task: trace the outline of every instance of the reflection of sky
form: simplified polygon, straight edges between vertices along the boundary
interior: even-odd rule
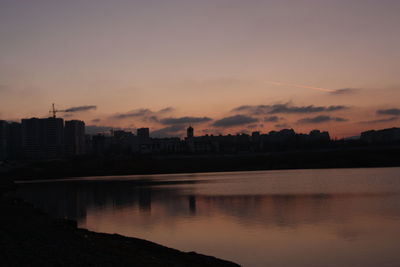
[[[249,266],[300,266],[387,266],[400,260],[397,251],[400,239],[400,189],[399,168],[372,169],[308,170],[209,174],[152,176],[154,180],[202,180],[197,184],[134,186],[127,181],[111,182],[55,182],[23,185],[18,193],[50,212],[62,217],[77,218],[80,226],[96,231],[114,233],[143,238],[183,250],[192,250],[244,263]]]
[[[333,117],[347,117],[347,122],[332,121],[316,125],[294,125],[302,117],[284,114],[284,120],[276,124],[287,124],[305,132],[318,126],[331,131],[334,136],[353,135],[364,129],[393,126],[394,121],[366,124],[358,123],[367,120],[375,121],[389,118],[377,116],[375,112],[378,108],[398,108],[399,86],[399,19],[400,2],[392,0],[343,0],[327,1],[305,0],[278,0],[262,1],[212,0],[192,1],[174,0],[164,1],[88,0],[53,1],[47,0],[23,1],[1,0],[0,7],[0,114],[4,120],[30,116],[45,116],[51,103],[55,102],[60,109],[85,105],[97,105],[99,109],[68,115],[104,126],[138,127],[148,125],[155,129],[163,126],[133,117],[122,120],[111,119],[112,115],[124,113],[143,107],[156,111],[170,106],[176,109],[168,116],[177,117],[188,116],[220,118],[230,115],[228,111],[238,106],[294,102],[299,105],[344,105],[353,107],[343,112],[336,112]],[[277,128],[275,124],[261,122],[255,126],[265,131]],[[247,129],[251,124],[226,130],[233,133]],[[203,123],[197,129],[214,128]],[[340,88],[338,95],[329,92]],[[210,129],[216,133],[224,129]],[[326,88],[321,91],[314,88]]]

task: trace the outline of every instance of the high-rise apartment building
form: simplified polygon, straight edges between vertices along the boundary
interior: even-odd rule
[[[150,138],[150,133],[149,128],[138,128],[137,131],[137,135],[139,139],[146,139]]]
[[[70,121],[65,121],[64,135],[65,145],[65,151],[66,155],[74,156],[75,155],[81,155],[85,153],[85,124],[83,121],[77,120],[72,120]]]
[[[8,158],[8,123],[5,121],[1,120],[0,123],[0,160],[3,160]]]
[[[22,141],[21,124],[16,122],[10,122],[8,126],[8,157],[11,159],[19,159],[22,155]]]
[[[22,119],[22,124],[21,128],[22,134],[22,148],[24,156],[28,158],[57,158],[63,155],[64,124],[63,119],[51,117],[52,118],[40,119],[36,118],[26,119]]]
[[[28,119],[21,119],[22,144],[22,148],[24,157],[31,158],[40,158],[44,157],[44,153],[43,149],[44,143],[44,131],[41,120],[38,118],[32,118]]]
[[[45,141],[45,158],[58,158],[63,156],[64,148],[64,122],[62,118],[57,118],[51,117],[46,119],[42,119],[44,125]]]

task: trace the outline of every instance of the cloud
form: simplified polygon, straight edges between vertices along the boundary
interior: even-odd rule
[[[208,122],[212,120],[211,118],[207,117],[193,117],[185,116],[187,117],[171,118],[173,117],[168,118],[164,118],[159,120],[160,123],[166,125],[185,124],[193,124],[197,123]]]
[[[124,113],[117,114],[112,116],[112,118],[116,119],[137,118],[149,119],[152,120],[157,121],[157,115],[165,114],[173,111],[174,109],[171,107],[167,107],[157,111],[153,111],[147,108],[136,109],[128,112]]]
[[[110,132],[111,129],[113,129],[113,127],[107,126],[101,126],[91,125],[87,125],[86,127],[85,125],[85,130],[86,134],[90,134],[94,135],[96,134]]]
[[[270,81],[268,82],[274,85],[290,87],[302,88],[316,90],[326,92],[331,92],[335,91],[335,90],[327,88],[317,87],[305,85],[298,84],[286,83],[278,82],[274,81]]]
[[[244,105],[237,107],[232,110],[234,112],[246,112],[255,115],[265,114],[269,112],[271,108],[271,106],[269,105],[254,105],[256,106],[248,105]]]
[[[151,136],[158,137],[175,137],[175,136],[183,133],[186,128],[184,125],[179,124],[177,125],[173,125],[162,128],[151,132]]]
[[[140,109],[136,110],[125,113],[114,115],[113,118],[120,119],[122,119],[134,117],[142,117],[144,116],[153,114],[153,112],[151,110],[147,109]]]
[[[390,122],[398,120],[398,117],[389,117],[391,118],[381,119],[366,121],[362,121],[358,123],[362,124],[370,124],[379,123]]]
[[[82,106],[72,107],[64,110],[60,110],[60,112],[79,112],[93,110],[97,109],[97,106],[93,105],[84,105],[86,106]]]
[[[264,122],[277,122],[281,119],[279,117],[275,116],[268,116],[270,117],[265,117],[264,120]]]
[[[244,105],[237,107],[231,110],[234,112],[248,111],[249,110],[253,108],[255,106],[249,105]],[[258,105],[261,106],[263,105]]]
[[[276,82],[270,81],[269,83],[280,86],[293,87],[300,88],[311,89],[320,91],[327,92],[331,94],[337,94],[335,95],[344,94],[352,93],[358,89],[351,88],[333,89],[326,88],[320,87],[309,86],[305,85],[297,84],[286,83]]]
[[[290,125],[289,125],[285,123],[281,124],[277,124],[276,123],[275,128],[282,129],[286,128],[290,128]]]
[[[144,116],[144,120],[150,122],[154,122],[159,123],[159,119],[158,116],[154,115],[151,116],[145,117]]]
[[[328,107],[320,106],[315,106],[313,105],[296,107],[298,106],[291,106],[287,104],[275,104],[277,105],[273,105],[271,111],[269,112],[270,114],[283,113],[306,113],[325,112],[329,112],[341,110],[347,108],[344,106],[326,106]]]
[[[353,93],[359,89],[351,88],[343,88],[341,89],[337,89],[332,92],[331,93],[331,94],[336,95],[350,94]]]
[[[65,118],[70,118],[74,116],[74,115],[70,113],[67,113],[62,116]]]
[[[246,127],[249,129],[254,129],[259,127],[259,125],[257,124],[251,124]]]
[[[95,119],[91,120],[91,122],[96,123],[101,121],[101,119]]]
[[[334,117],[323,115],[319,115],[321,116],[318,116],[310,118],[304,118],[297,121],[298,124],[313,124],[327,122],[332,121],[339,122],[343,122],[348,120],[343,118],[338,117]]]
[[[258,119],[249,116],[243,115],[233,115],[235,116],[226,117],[216,121],[213,124],[213,126],[220,127],[229,127],[241,125],[258,122]]]
[[[265,105],[254,105],[256,106],[246,105],[240,106],[231,110],[234,112],[247,112],[253,115],[270,114],[280,114],[278,113],[287,114],[301,114],[308,113],[327,112],[331,112],[341,110],[348,108],[348,107],[340,105],[322,106],[316,106],[312,105],[304,106],[293,106],[288,103],[283,104]]]
[[[175,110],[173,107],[167,107],[165,108],[164,108],[158,111],[157,113],[169,113]]]
[[[379,115],[386,115],[399,116],[400,114],[400,109],[396,108],[391,108],[389,109],[385,109],[377,110],[376,114],[377,113]]]

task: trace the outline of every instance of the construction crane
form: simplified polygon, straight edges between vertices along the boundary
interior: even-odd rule
[[[56,118],[56,113],[59,112],[59,111],[55,109],[55,104],[53,103],[52,105],[52,109],[48,112],[53,115],[51,116],[54,118]]]

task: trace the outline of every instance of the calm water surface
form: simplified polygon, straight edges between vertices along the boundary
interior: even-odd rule
[[[374,169],[340,169],[269,171],[167,175],[97,177],[66,181],[31,183],[22,183],[17,194],[53,215],[77,220],[79,226],[98,232],[115,233],[150,240],[171,247],[186,251],[194,251],[234,261],[245,266],[296,266],[352,266],[400,266],[400,168],[378,168]]]

